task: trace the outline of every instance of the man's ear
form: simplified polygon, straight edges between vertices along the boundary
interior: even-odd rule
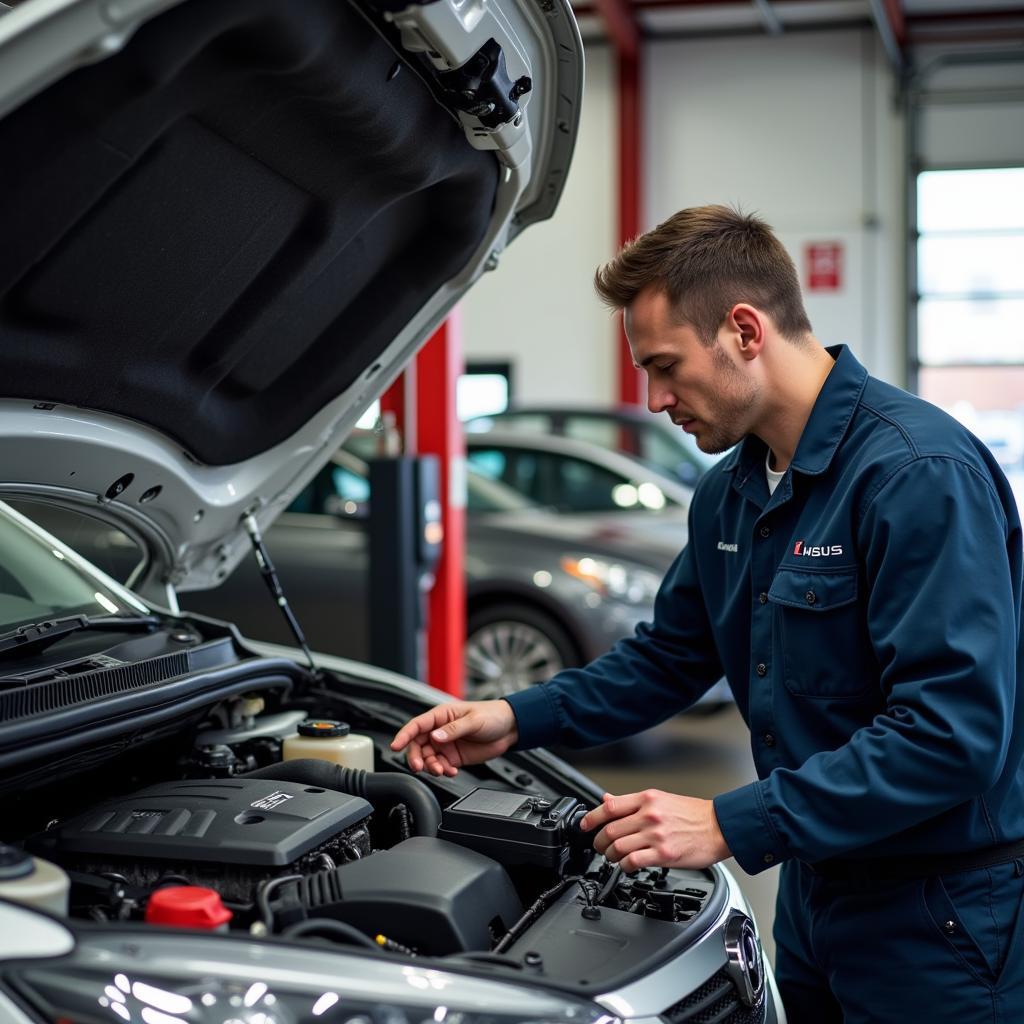
[[[736,340],[737,354],[743,359],[752,360],[761,355],[765,342],[767,326],[765,315],[749,304],[738,303],[730,311],[727,317],[727,326]]]

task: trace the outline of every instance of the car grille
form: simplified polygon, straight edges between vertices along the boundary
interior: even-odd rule
[[[695,991],[663,1012],[660,1017],[668,1024],[763,1024],[766,1008],[766,1000],[764,994],[755,1007],[746,1007],[741,1002],[736,988],[724,967]]]

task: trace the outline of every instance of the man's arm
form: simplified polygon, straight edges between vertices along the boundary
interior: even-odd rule
[[[989,479],[952,457],[921,457],[898,470],[871,501],[859,530],[869,589],[868,624],[887,710],[837,749],[813,755],[798,770],[775,769],[768,778],[717,797],[713,804],[728,848],[750,874],[792,856],[811,862],[849,852],[912,827],[988,790],[1000,775],[1006,754],[1015,695],[1018,638],[1014,586],[1007,555],[1007,521]],[[1019,558],[1019,537],[1011,545]]]
[[[454,776],[462,765],[478,763],[512,748],[526,749],[556,742],[574,746],[594,745],[630,735],[663,720],[697,700],[722,674],[697,576],[694,554],[689,546],[675,559],[656,596],[653,622],[641,624],[632,638],[621,641],[607,654],[583,668],[564,671],[546,683],[498,701],[446,703],[412,719],[396,735],[390,747],[396,751],[406,750],[408,763],[414,770]],[[696,495],[690,511],[690,536]]]
[[[632,735],[654,725],[692,704],[722,676],[722,667],[716,650],[699,582],[693,546],[688,544],[670,567],[655,599],[653,622],[640,624],[632,637],[619,641],[609,652],[584,667],[561,672],[550,681],[506,698],[515,713],[519,733],[518,750],[557,743],[573,747],[591,746]],[[691,537],[695,499],[691,509]]]

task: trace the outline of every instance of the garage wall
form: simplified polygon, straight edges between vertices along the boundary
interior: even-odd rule
[[[807,295],[811,321],[823,342],[849,342],[872,371],[895,382],[903,381],[902,240],[903,136],[893,105],[892,78],[872,30],[651,42],[647,66],[646,223],[651,226],[680,207],[710,202],[735,202],[766,217],[798,258],[806,242],[840,242],[845,262],[840,291]],[[564,200],[553,221],[531,230],[506,253],[502,273],[474,290],[464,303],[464,344],[468,359],[508,359],[515,364],[517,398],[611,402],[616,394],[613,325],[594,296],[591,281],[595,266],[615,251],[616,154],[613,62],[607,46],[590,46],[587,55],[587,86],[580,139]]]
[[[902,242],[903,143],[901,121],[894,108],[893,79],[873,29],[656,43],[651,45],[647,91],[649,105],[648,214],[654,224],[680,207],[724,200],[761,215],[774,227],[800,268],[811,325],[824,344],[847,342],[873,373],[898,383],[903,381]],[[815,243],[839,243],[843,255],[838,290],[812,291],[807,288],[805,246]]]
[[[566,187],[555,217],[526,231],[503,255],[499,274],[485,275],[463,302],[463,344],[467,359],[508,361],[514,365],[516,399],[564,401],[568,398],[607,402],[615,392],[612,320],[593,292],[592,280],[596,265],[614,254],[616,242],[615,211],[615,110],[612,77],[613,67],[609,48],[599,47],[587,52],[586,80],[580,132]]]

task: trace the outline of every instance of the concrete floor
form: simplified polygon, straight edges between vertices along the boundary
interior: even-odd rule
[[[696,797],[710,798],[751,781],[756,777],[750,753],[748,730],[734,706],[710,716],[682,715],[629,741],[583,751],[558,751],[612,793],[628,793],[650,787]],[[747,876],[732,859],[726,862],[743,889],[754,911],[766,953],[774,964],[774,943],[771,936],[779,868],[770,869],[755,876]]]

